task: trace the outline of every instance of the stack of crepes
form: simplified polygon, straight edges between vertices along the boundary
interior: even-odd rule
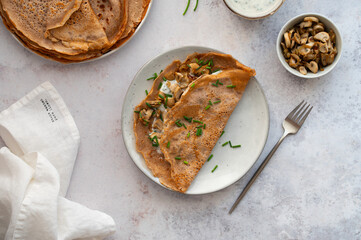
[[[151,0],[134,0],[130,1],[126,0],[0,0],[0,13],[6,26],[18,39],[23,45],[41,56],[65,63],[74,62],[78,62],[98,57],[120,46],[128,40],[133,34],[145,15]]]
[[[209,53],[196,53],[189,55],[183,63],[178,60],[171,63],[154,81],[152,88],[146,97],[134,110],[134,129],[136,140],[136,148],[143,156],[148,167],[164,186],[177,191],[185,193],[203,165],[207,161],[223,130],[228,120],[241,98],[250,78],[256,74],[254,70],[242,64],[229,55],[211,52]]]

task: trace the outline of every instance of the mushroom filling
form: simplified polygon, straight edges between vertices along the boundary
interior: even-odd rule
[[[149,138],[155,148],[159,146],[159,140],[163,132],[163,117],[166,113],[168,109],[173,107],[180,99],[182,95],[195,80],[204,75],[213,74],[218,74],[222,70],[217,70],[211,71],[214,65],[213,60],[199,60],[195,58],[188,64],[182,64],[177,70],[174,75],[176,79],[167,79],[163,77],[163,81],[158,88],[155,100],[147,100],[145,108],[141,109],[139,112],[139,119],[144,125],[149,127]]]
[[[320,22],[318,18],[314,17],[305,17],[303,22],[299,23],[291,29],[284,33],[281,45],[285,59],[289,66],[296,69],[301,73],[305,75],[310,71],[316,74],[319,70],[323,71],[325,67],[333,63],[334,59],[337,54],[336,43],[336,36],[333,30],[331,29],[327,32],[324,24]]]

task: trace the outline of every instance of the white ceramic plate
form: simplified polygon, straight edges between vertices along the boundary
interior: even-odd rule
[[[249,83],[242,98],[230,118],[225,128],[225,132],[216,145],[212,152],[214,156],[209,162],[206,162],[185,194],[202,194],[214,192],[222,189],[234,183],[242,177],[252,166],[257,160],[263,149],[267,139],[269,127],[269,113],[266,99],[261,87],[256,78],[252,78]],[[145,97],[145,89],[150,90],[153,82],[145,80],[153,75],[154,71],[158,73],[174,60],[178,59],[184,61],[188,55],[194,52],[220,52],[213,49],[203,47],[191,46],[187,46],[166,52],[156,57],[144,65],[135,76],[126,94],[122,111],[122,129],[124,141],[129,154],[134,162],[143,173],[155,182],[161,185],[158,179],[153,176],[151,172],[147,167],[141,154],[136,151],[135,146],[135,138],[133,130],[133,115],[134,107],[140,103]],[[221,147],[222,143],[230,140],[235,145],[242,144],[242,148],[230,148],[229,146]],[[218,164],[218,168],[212,173],[211,170]]]
[[[140,23],[131,37],[125,42],[120,46],[98,57],[87,60],[85,60],[80,62],[76,62],[68,63],[69,64],[80,64],[82,63],[95,61],[101,59],[110,55],[114,53],[124,46],[135,36],[142,26],[146,19],[152,6],[153,0],[150,0],[150,2],[148,6],[147,11],[144,17]],[[30,49],[23,45],[23,44],[17,37],[13,32],[9,31],[11,34],[11,35],[19,44],[32,53],[38,56],[41,56],[37,54]],[[50,58],[44,58],[55,62],[58,62]]]

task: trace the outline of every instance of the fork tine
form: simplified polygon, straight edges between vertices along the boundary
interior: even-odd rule
[[[313,108],[313,106],[311,106],[311,107],[304,116],[301,120],[299,124],[299,126],[302,126],[309,114]]]
[[[292,118],[294,114],[304,102],[304,99],[299,105],[295,107],[295,109],[291,111],[287,117],[288,118]]]
[[[301,114],[304,108],[307,104],[307,102],[304,102],[304,103],[300,109],[295,113],[292,119],[295,121],[296,121],[296,120]]]
[[[302,112],[300,111],[304,108],[302,108],[299,112],[301,112],[301,113],[298,114],[300,115],[297,115],[297,117],[295,121],[296,122],[298,123],[300,120],[304,115],[307,111],[310,106],[310,104],[308,104],[307,106]]]

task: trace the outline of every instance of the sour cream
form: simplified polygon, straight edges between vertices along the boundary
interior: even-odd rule
[[[246,17],[254,18],[266,16],[274,11],[281,5],[283,1],[281,0],[226,0],[226,4],[234,11]]]
[[[177,81],[175,80],[169,80],[165,82],[164,81],[160,89],[160,93],[161,91],[162,93],[172,95],[172,93],[170,89],[168,87],[166,83],[168,82],[172,85],[171,86],[174,84],[175,84],[179,85]]]

